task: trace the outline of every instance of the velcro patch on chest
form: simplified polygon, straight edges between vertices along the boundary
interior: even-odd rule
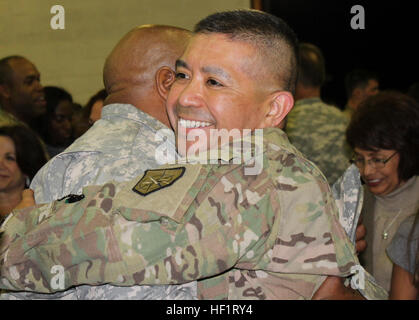
[[[137,193],[143,196],[146,196],[154,192],[170,186],[174,184],[178,180],[182,177],[186,169],[183,167],[179,167],[177,168],[170,168],[150,170],[146,170],[143,176],[137,183],[132,190]]]

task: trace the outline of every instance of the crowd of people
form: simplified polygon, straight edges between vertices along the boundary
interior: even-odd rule
[[[143,25],[128,32],[109,53],[103,68],[104,88],[93,95],[84,107],[74,102],[71,94],[62,88],[41,86],[39,70],[23,56],[9,56],[0,60],[0,211],[1,218],[0,267],[0,299],[419,299],[419,117],[418,85],[414,84],[405,92],[379,90],[379,77],[369,70],[357,69],[348,73],[345,80],[347,103],[343,111],[322,101],[321,90],[326,78],[325,60],[321,49],[312,43],[299,43],[293,30],[280,18],[255,10],[236,10],[212,14],[197,23],[193,32],[173,26]],[[197,132],[209,139],[215,132],[237,130],[243,134],[251,129],[253,157],[238,163],[233,155],[222,155],[220,145],[198,143],[208,163],[188,162],[189,151],[197,147],[190,136]],[[177,154],[181,162],[166,164],[160,152],[162,132],[166,133],[166,153]],[[63,266],[65,279],[59,286],[52,285],[50,269],[57,265]],[[262,153],[263,164],[256,176],[246,174],[249,164],[257,162],[258,151]],[[257,149],[256,129],[263,129],[263,148]],[[354,284],[355,269],[362,273],[363,283]]]
[[[85,107],[73,101],[72,95],[65,89],[54,86],[43,87],[40,80],[40,73],[34,64],[24,57],[16,55],[5,57],[0,60],[0,125],[22,125],[32,130],[34,135],[38,136],[45,149],[48,160],[63,151],[85,132],[99,118],[103,102],[107,95],[104,89],[94,94]]]

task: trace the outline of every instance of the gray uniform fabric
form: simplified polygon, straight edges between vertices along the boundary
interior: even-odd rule
[[[339,219],[341,224],[344,228],[351,241],[355,244],[356,231],[357,223],[361,213],[363,201],[363,190],[361,182],[359,170],[353,163],[336,182],[332,187],[332,192],[339,210]]]

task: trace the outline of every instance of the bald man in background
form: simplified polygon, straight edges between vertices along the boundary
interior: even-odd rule
[[[129,180],[141,174],[148,169],[156,168],[159,163],[155,157],[156,149],[163,141],[156,141],[156,135],[161,129],[171,130],[165,107],[167,95],[174,78],[175,60],[181,56],[191,35],[189,31],[176,27],[156,25],[145,25],[133,29],[119,41],[106,60],[103,74],[105,87],[108,93],[100,119],[82,136],[63,152],[55,157],[39,171],[30,187],[34,191],[36,203],[46,203],[73,194],[81,194],[84,186],[104,183],[111,180],[120,181]],[[141,299],[196,299],[196,281],[184,285],[119,287],[107,285],[93,286],[81,286],[51,295],[28,293],[9,293],[1,295],[3,299]],[[168,148],[175,152],[175,145],[174,141],[165,141]]]

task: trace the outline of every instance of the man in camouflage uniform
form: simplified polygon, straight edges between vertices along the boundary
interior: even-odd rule
[[[333,106],[325,104],[320,98],[320,91],[325,79],[325,72],[324,59],[320,49],[313,45],[304,43],[300,45],[300,58],[299,73],[296,91],[296,103],[293,109],[290,113],[287,118],[286,132],[292,144],[306,156],[307,158],[315,163],[325,175],[328,181],[332,185],[340,177],[348,166],[351,155],[350,148],[347,146],[345,137],[346,121],[340,110]]]
[[[44,203],[59,199],[71,193],[76,194],[81,193],[84,186],[104,183],[111,180],[120,181],[130,180],[148,169],[157,167],[159,159],[155,155],[155,149],[162,143],[155,138],[162,138],[168,135],[159,136],[160,132],[168,131],[172,132],[166,113],[165,102],[167,92],[174,75],[175,61],[183,52],[191,34],[189,31],[171,26],[147,25],[134,28],[122,38],[107,58],[104,68],[104,81],[108,94],[102,113],[102,119],[96,122],[94,126],[67,149],[49,162],[39,171],[31,185],[35,193],[36,203]],[[30,293],[13,293],[0,295],[2,299],[152,299],[194,299],[196,295],[196,284],[191,283],[186,286],[158,286],[152,289],[144,286],[118,287],[109,285],[97,286],[81,286],[53,295],[42,295]],[[175,153],[174,139],[168,139],[166,143],[168,151]],[[160,87],[156,89],[156,82]]]
[[[94,284],[111,283],[118,285],[180,283],[200,279],[199,298],[259,299],[290,298],[334,298],[353,297],[354,293],[340,282],[341,295],[323,290],[326,276],[348,277],[358,263],[353,247],[339,223],[336,205],[326,180],[317,168],[290,145],[285,134],[279,129],[264,129],[263,145],[255,143],[253,153],[256,160],[261,153],[261,171],[256,174],[245,174],[249,162],[237,164],[234,155],[220,156],[209,152],[206,164],[181,163],[152,170],[128,183],[113,183],[85,188],[82,197],[69,196],[64,200],[16,212],[4,223],[0,251],[2,288],[48,292],[56,290],[52,282],[51,268],[58,265],[64,268],[64,288],[84,283]],[[235,11],[211,15],[197,25],[195,35],[177,65],[177,79],[172,86],[167,103],[169,117],[179,141],[184,139],[186,152],[207,145],[208,140],[198,140],[199,146],[185,138],[199,131],[210,138],[219,129],[276,128],[293,106],[292,92],[295,84],[296,42],[293,33],[283,21],[270,15],[254,11]],[[386,294],[368,278],[363,289],[359,290],[368,298],[383,298]],[[213,140],[209,139],[210,148],[214,148]]]

